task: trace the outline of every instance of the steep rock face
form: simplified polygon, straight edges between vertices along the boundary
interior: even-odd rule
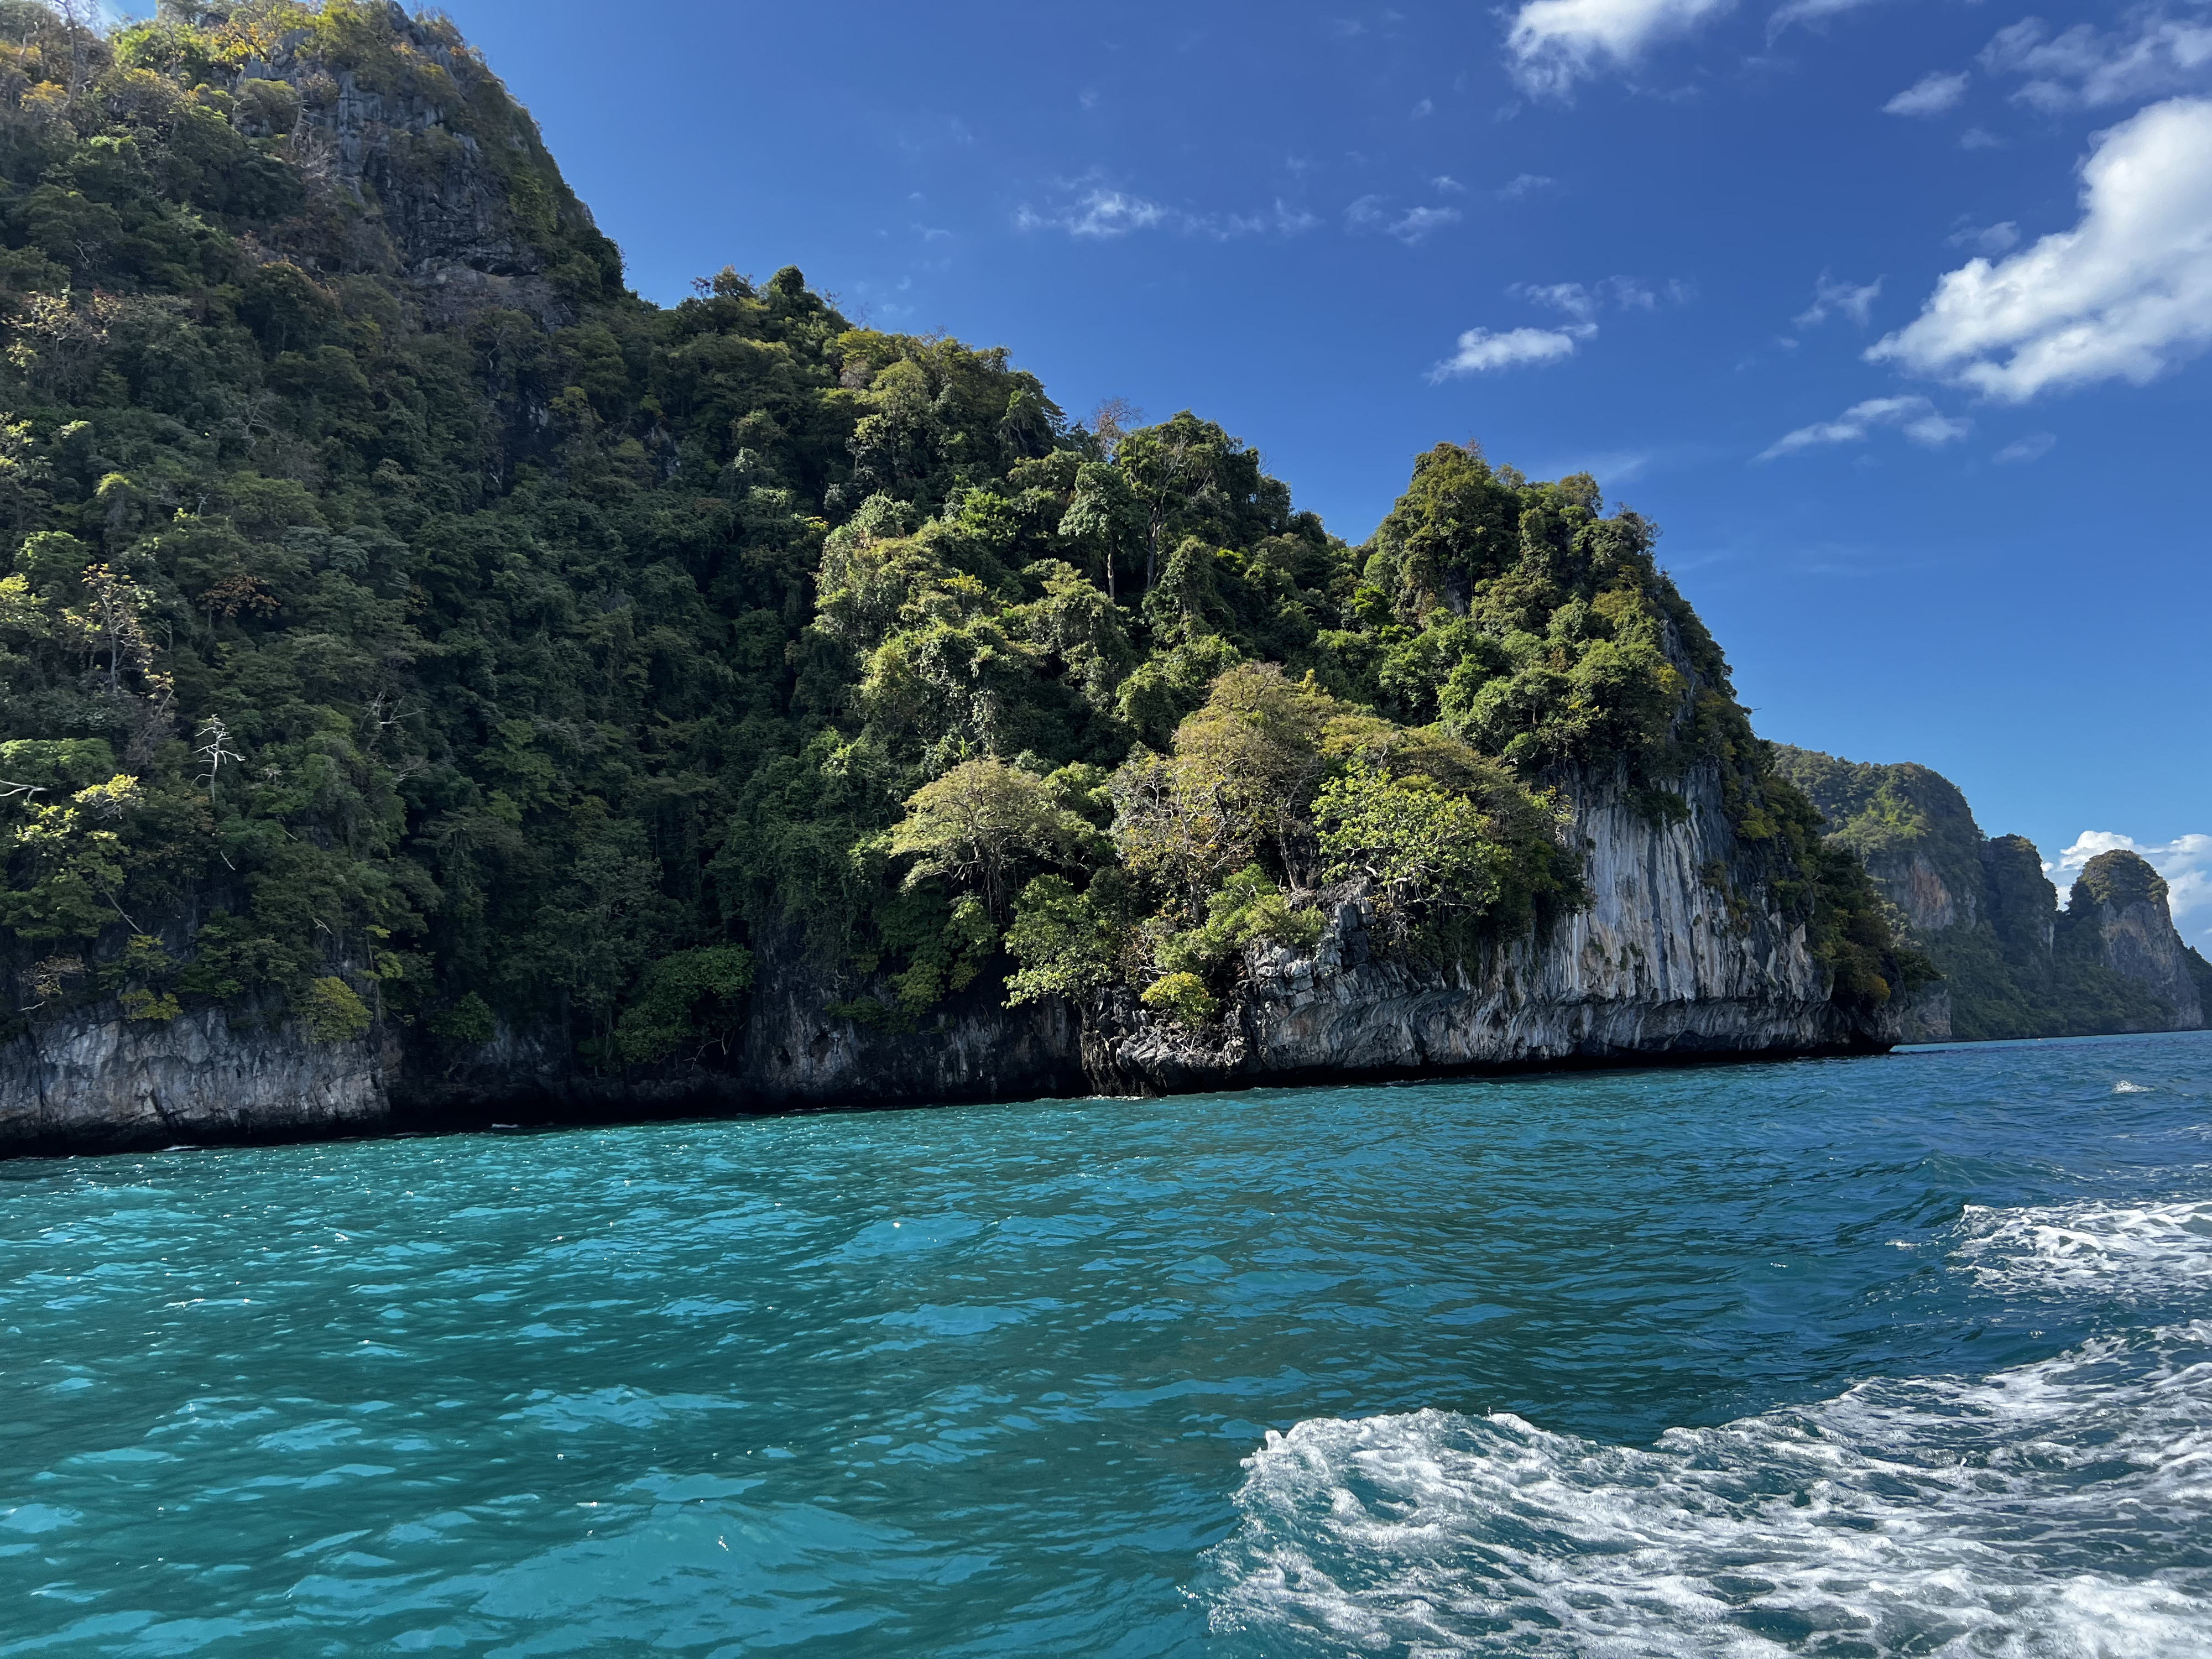
[[[2039,852],[2026,837],[2012,835],[1990,838],[1981,849],[1989,921],[2008,952],[2027,957],[2039,952],[2047,956],[2056,942],[2057,890],[2044,872]]]
[[[2033,842],[2015,835],[1985,839],[1957,787],[1923,766],[1856,764],[1804,750],[1781,750],[1780,768],[1806,791],[1830,823],[1832,840],[1860,854],[1912,944],[1926,952],[1945,976],[1948,995],[1905,1011],[1910,1040],[2009,1038],[2198,1028],[2207,1013],[2198,981],[2208,975],[2174,931],[2157,873],[2133,853],[2104,854],[2075,888],[2064,912]]]
[[[328,1046],[313,1043],[295,1027],[234,1026],[222,1009],[193,1011],[166,1023],[126,1021],[111,1004],[35,1030],[0,1047],[0,1152],[112,1149],[377,1129],[389,1121],[388,1055],[380,1039]]]
[[[2148,1024],[2142,1029],[2198,1029],[2204,1024],[2204,1012],[2185,947],[2172,922],[2166,884],[2140,855],[2123,850],[2106,853],[2092,860],[2074,888],[2066,920],[2069,931],[2095,951],[2112,971],[2145,988],[2171,1009],[2170,1025]]]
[[[1972,889],[1955,894],[1926,853],[1917,849],[1909,854],[1881,855],[1867,860],[1869,872],[1897,906],[1912,928],[1924,933],[1973,923],[1979,897]]]
[[[915,1030],[897,1030],[834,1017],[824,1011],[838,997],[836,977],[793,933],[765,955],[755,993],[741,1073],[744,1089],[752,1097],[777,1105],[1035,1097],[1080,1092],[1085,1085],[1079,1024],[1073,1009],[1060,1000],[1018,1009],[1005,1008],[995,981],[959,995]]]
[[[551,327],[572,319],[555,278],[565,259],[599,268],[581,274],[584,289],[596,291],[602,274],[619,275],[620,258],[553,164],[530,117],[508,98],[502,85],[442,19],[411,17],[395,3],[380,21],[335,49],[313,29],[290,30],[268,58],[248,61],[236,79],[249,133],[288,134],[301,174],[356,209],[348,262],[394,270],[415,280],[434,319],[496,306],[526,311]],[[256,93],[271,85],[290,88],[297,110]]]
[[[1571,1063],[1875,1051],[1899,1041],[1916,1017],[1911,1006],[1855,1016],[1835,1004],[1802,927],[1788,926],[1741,877],[1743,853],[1724,815],[1717,775],[1705,767],[1679,787],[1686,811],[1672,822],[1655,821],[1615,784],[1583,787],[1571,826],[1584,848],[1589,906],[1498,951],[1476,973],[1444,972],[1377,953],[1368,905],[1341,895],[1312,954],[1254,946],[1243,992],[1219,1026],[1195,1033],[1148,1012],[1125,994],[1081,1010],[1058,1001],[1008,1010],[996,985],[980,982],[918,1030],[899,1031],[830,1015],[836,976],[793,934],[766,947],[743,1051],[724,1066],[689,1064],[644,1082],[584,1073],[551,1033],[501,1033],[456,1059],[380,1032],[352,1045],[315,1046],[298,1029],[235,1030],[213,1009],[159,1025],[79,1015],[15,1042],[0,1069],[0,1150],[137,1146],[374,1128],[398,1110],[408,1121],[549,1103],[611,1109],[684,1104],[750,1109],[1030,1097],[1083,1092],[1171,1092],[1261,1083]]]
[[[1577,798],[1573,828],[1584,846],[1590,903],[1540,938],[1524,939],[1499,952],[1476,974],[1445,973],[1375,957],[1364,904],[1340,903],[1314,955],[1255,947],[1249,990],[1217,1032],[1191,1033],[1123,1003],[1107,1011],[1086,1041],[1086,1063],[1101,1087],[1202,1088],[1243,1081],[1687,1056],[1863,1051],[1888,1047],[1900,1038],[1896,1014],[1857,1019],[1828,1000],[1827,975],[1808,950],[1806,937],[1749,895],[1712,878],[1741,856],[1714,773],[1701,767],[1680,787],[1687,812],[1678,823],[1654,823],[1617,787],[1585,787]]]

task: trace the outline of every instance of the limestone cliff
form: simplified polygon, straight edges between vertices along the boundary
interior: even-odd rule
[[[574,320],[574,299],[619,283],[621,257],[565,183],[531,118],[446,19],[413,16],[392,3],[380,19],[365,18],[349,27],[290,29],[267,55],[249,59],[231,80],[241,130],[253,137],[288,138],[291,161],[325,209],[313,234],[278,250],[307,265],[388,272],[409,278],[433,320],[495,307],[523,311],[551,326]]]
[[[1248,989],[1218,1031],[1189,1032],[1170,1022],[1137,1017],[1133,1003],[1111,1010],[1090,1035],[1085,1060],[1102,1087],[1204,1088],[1267,1078],[1317,1078],[1675,1057],[1866,1051],[1899,1040],[1896,1011],[1853,1016],[1830,1000],[1828,977],[1809,952],[1805,933],[1715,873],[1737,864],[1741,849],[1723,811],[1717,777],[1701,767],[1680,788],[1686,811],[1677,821],[1656,823],[1618,787],[1586,784],[1576,799],[1573,829],[1583,846],[1589,902],[1542,936],[1516,941],[1474,971],[1443,972],[1376,954],[1369,907],[1356,899],[1339,903],[1314,954],[1255,947]]]
[[[1911,1004],[1855,1013],[1837,1002],[1803,929],[1777,914],[1723,810],[1718,775],[1709,766],[1695,769],[1677,790],[1683,811],[1657,816],[1613,780],[1580,785],[1571,830],[1583,849],[1588,905],[1495,953],[1476,971],[1443,972],[1379,951],[1370,908],[1355,892],[1337,892],[1325,934],[1310,954],[1260,944],[1249,951],[1243,990],[1216,1026],[1191,1031],[1121,995],[1006,1009],[996,982],[980,984],[916,1030],[899,1031],[825,1013],[836,985],[795,932],[768,949],[742,1052],[638,1079],[594,1077],[549,1038],[507,1031],[459,1055],[387,1027],[354,1044],[316,1045],[297,1025],[234,1027],[215,1009],[166,1024],[128,1022],[109,1004],[48,1024],[10,1045],[0,1066],[0,1150],[128,1146],[348,1131],[504,1111],[629,1111],[684,1105],[735,1110],[1012,1098],[1079,1092],[1170,1092],[1286,1082],[1544,1066],[1879,1051],[1901,1038]]]
[[[0,1152],[92,1151],[364,1131],[384,1127],[389,1121],[388,1082],[392,1060],[385,1032],[349,1043],[316,1044],[295,1024],[271,1027],[217,1008],[198,1009],[166,1022],[131,1021],[112,1003],[78,1011],[0,1046]]]
[[[2069,937],[2114,973],[2141,986],[2169,1006],[2172,1029],[2198,1029],[2206,1020],[2185,945],[2172,926],[2166,884],[2140,854],[2116,849],[2091,859],[2074,887],[2063,924]]]
[[[2163,881],[2138,854],[2119,851],[2094,860],[2063,911],[2034,845],[2017,835],[1985,839],[1957,786],[1923,766],[1859,764],[1803,750],[1781,749],[1777,763],[1812,797],[1830,823],[1830,840],[1862,855],[1908,939],[1929,955],[1946,976],[1945,1018],[1908,1019],[1907,1036],[1913,1040],[2013,1038],[2200,1028],[2207,1018],[2194,958],[2172,927]]]

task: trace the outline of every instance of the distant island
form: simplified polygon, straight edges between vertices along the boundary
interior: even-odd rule
[[[1777,769],[1803,789],[1825,815],[1831,843],[1863,859],[1885,897],[1899,935],[1929,957],[1944,976],[1942,994],[1926,1000],[1912,1022],[1913,1036],[1978,1040],[2203,1029],[2212,1018],[2212,964],[2180,939],[2171,921],[2166,884],[2139,854],[2117,849],[2092,858],[2074,886],[2063,912],[2035,846],[2018,835],[1985,838],[1959,788],[1925,766],[1856,764],[1814,751],[1777,745]]]
[[[1755,737],[1719,647],[1653,556],[1655,529],[1583,476],[1534,482],[1469,446],[1437,445],[1367,542],[1334,537],[1243,441],[1189,411],[1151,424],[1117,404],[1073,420],[1006,351],[858,326],[788,267],[762,281],[726,267],[673,309],[641,301],[524,112],[448,21],[360,0],[180,8],[96,35],[22,0],[0,0],[0,500],[9,520],[0,611],[0,968],[13,994],[0,1037],[0,1149],[108,1146],[465,1121],[471,1114],[928,1101],[1559,1064],[1879,1051],[1911,1032],[2145,1028],[2185,1019],[2180,981],[2137,972],[2154,890],[2130,868],[2092,866],[2110,923],[2069,919],[2041,957],[2027,878],[1966,828],[1924,848],[1958,916],[1898,902],[1897,856],[1815,764]]]

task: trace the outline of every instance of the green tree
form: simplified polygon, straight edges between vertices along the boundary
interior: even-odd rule
[[[906,802],[906,816],[892,832],[889,847],[893,856],[914,859],[905,878],[908,886],[940,877],[979,893],[994,920],[1006,917],[1009,879],[1023,860],[1079,865],[1097,842],[1097,831],[1083,817],[1054,802],[1042,778],[991,757],[965,763],[916,791]]]

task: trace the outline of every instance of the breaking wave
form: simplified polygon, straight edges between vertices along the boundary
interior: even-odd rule
[[[2000,1210],[1969,1206],[1961,1222],[1959,1255],[1985,1288],[2014,1293],[2168,1297],[2177,1290],[2212,1287],[2212,1200],[2129,1205],[2100,1202]]]

